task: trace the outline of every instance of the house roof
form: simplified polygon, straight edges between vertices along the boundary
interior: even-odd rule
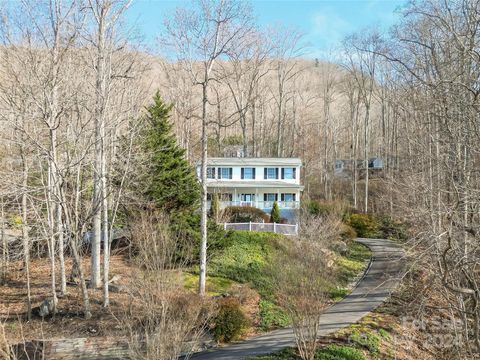
[[[212,158],[208,158],[207,164],[210,166],[274,166],[302,166],[302,161],[298,158],[268,158],[230,157],[232,158],[224,157],[216,157]]]
[[[304,186],[292,183],[289,183],[281,181],[256,181],[252,180],[244,181],[220,180],[209,180],[207,183],[207,187],[212,188],[287,188],[303,190]]]

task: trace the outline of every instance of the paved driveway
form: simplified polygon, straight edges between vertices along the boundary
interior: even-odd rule
[[[380,305],[397,285],[404,271],[403,258],[404,252],[397,244],[389,240],[379,239],[357,239],[357,241],[367,246],[372,250],[373,256],[370,267],[352,292],[341,301],[333,305],[321,315],[321,326],[320,335],[327,335],[356,322]],[[240,342],[192,355],[192,359],[199,360],[211,359],[222,360],[242,359],[246,357],[268,354],[296,344],[291,328],[283,328]]]

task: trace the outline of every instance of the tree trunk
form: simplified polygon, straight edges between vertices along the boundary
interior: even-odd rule
[[[22,167],[22,195],[21,199],[22,219],[22,228],[24,267],[26,280],[27,302],[27,318],[30,322],[32,313],[31,291],[30,274],[30,243],[28,231],[27,216],[27,197],[28,171],[28,167],[24,148],[22,145],[21,149]]]
[[[202,148],[201,173],[201,235],[200,258],[199,294],[204,297],[205,293],[206,281],[207,243],[207,181],[206,183],[207,175],[208,145],[207,130],[207,103],[208,99],[207,94],[207,82],[202,83],[202,138],[201,142]],[[207,80],[208,76],[205,77]]]

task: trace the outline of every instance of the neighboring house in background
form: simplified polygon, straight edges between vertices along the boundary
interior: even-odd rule
[[[278,203],[283,217],[292,220],[291,211],[300,207],[300,198],[303,187],[300,183],[301,160],[297,158],[266,158],[227,157],[223,158],[209,158],[207,164],[207,183],[209,207],[211,202],[212,194],[218,194],[221,208],[229,206],[254,206],[269,213],[275,201]],[[197,165],[197,173],[200,177],[200,165]]]
[[[383,169],[384,165],[384,160],[381,158],[376,157],[374,158],[370,158],[368,162],[368,165],[369,169]]]
[[[359,174],[359,177],[363,177],[365,174],[365,161],[361,159],[356,160],[346,159],[339,159],[335,161],[335,171],[334,173],[336,177],[342,177],[349,178],[353,176],[353,171],[355,166]],[[368,168],[372,175],[377,175],[383,170],[385,166],[383,158],[375,157],[368,160]]]

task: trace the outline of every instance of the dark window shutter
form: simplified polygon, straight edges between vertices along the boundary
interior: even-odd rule
[[[267,179],[267,168],[264,168],[264,179]]]
[[[293,200],[295,203],[296,199],[296,195],[297,194],[293,193]]]
[[[279,179],[279,168],[276,168],[276,179]]]
[[[275,196],[275,201],[278,201],[278,193],[276,193]]]
[[[254,168],[252,169],[253,175],[253,179],[257,178],[256,177],[256,168]]]
[[[284,170],[286,169],[282,168],[281,169],[281,179],[284,179],[285,176],[284,175],[285,171]]]
[[[211,168],[212,170],[212,178],[215,179],[216,178],[215,169],[217,168],[213,167]]]
[[[264,193],[264,200],[266,203],[267,199],[267,195],[268,194]]]
[[[244,179],[244,168],[241,168],[241,179]]]
[[[231,168],[229,168],[229,179],[232,179],[233,169]]]
[[[293,168],[293,179],[296,179],[296,168]]]
[[[281,196],[281,201],[284,201],[284,195],[286,195],[282,193]]]
[[[221,168],[218,168],[218,179],[222,179],[221,172]]]

